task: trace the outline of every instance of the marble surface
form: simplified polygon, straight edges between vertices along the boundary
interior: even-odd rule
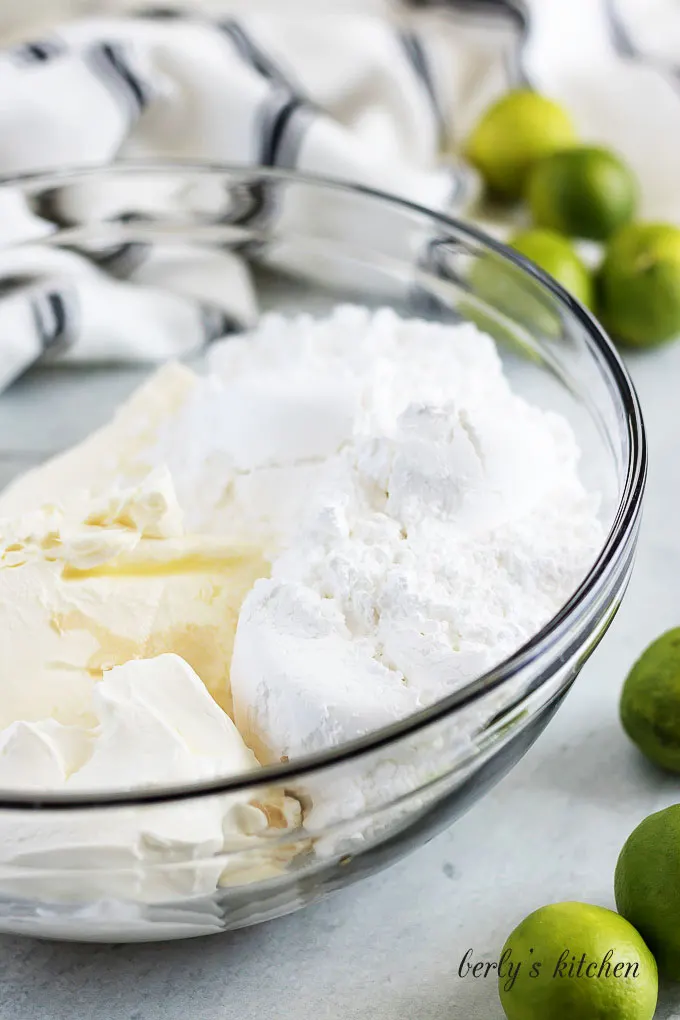
[[[576,898],[613,907],[613,869],[625,837],[645,815],[678,799],[678,781],[658,774],[642,761],[624,737],[617,720],[617,700],[622,679],[635,657],[661,630],[680,623],[680,540],[677,511],[680,500],[680,462],[677,437],[680,349],[680,345],[629,360],[644,406],[651,448],[651,471],[638,561],[629,592],[616,621],[549,729],[512,773],[450,830],[388,871],[293,916],[236,933],[173,944],[121,946],[69,945],[0,936],[0,1017],[7,1020],[270,1020],[501,1020],[494,980],[458,976],[459,961],[470,947],[477,959],[496,959],[507,934],[526,913],[547,902]],[[100,421],[140,378],[136,372],[89,374],[86,387],[80,374],[71,370],[55,379],[47,372],[29,376],[0,399],[0,483],[78,438]],[[680,990],[665,990],[657,1016],[661,1020],[680,1016]]]

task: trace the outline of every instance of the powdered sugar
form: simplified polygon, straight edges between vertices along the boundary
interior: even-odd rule
[[[241,609],[231,674],[236,724],[262,761],[295,756],[358,736],[446,695],[514,651],[551,618],[587,573],[602,539],[595,499],[584,491],[577,474],[579,451],[567,421],[538,409],[511,392],[493,342],[470,325],[454,327],[397,317],[392,311],[342,307],[323,320],[266,316],[251,336],[219,345],[212,358],[213,376],[199,384],[161,442],[157,456],[170,465],[186,517],[197,527],[263,542],[273,562],[271,579],[258,581]]]

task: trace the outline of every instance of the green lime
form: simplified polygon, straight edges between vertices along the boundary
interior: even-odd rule
[[[604,908],[576,902],[566,902],[543,907],[526,917],[507,939],[499,963],[499,992],[502,1005],[508,1020],[651,1020],[656,1008],[658,988],[657,968],[654,958],[635,928],[619,915]]]
[[[525,270],[499,255],[489,252],[475,262],[470,273],[471,294],[483,304],[465,300],[459,310],[498,341],[535,360],[540,360],[534,341],[539,337],[558,337],[563,329],[561,308],[540,282],[529,276]],[[592,278],[568,240],[549,231],[531,230],[516,235],[509,244],[550,274],[585,305],[592,305]]]
[[[649,646],[628,674],[622,690],[620,705],[620,716],[625,731],[646,757],[659,766],[676,773],[680,773],[680,628],[675,628],[665,633]]]
[[[599,240],[605,240],[633,217],[637,203],[638,191],[636,179],[630,170],[616,155],[604,148],[580,147],[550,155],[535,164],[528,179],[527,197],[535,225],[553,229],[569,236]]]
[[[605,326],[622,344],[644,347],[663,343],[680,334],[680,229],[670,225],[655,223],[638,223],[624,226],[611,241],[596,281],[599,314]]]
[[[460,303],[459,310],[498,342],[533,360],[541,360],[534,339],[544,336],[558,337],[562,326],[558,310],[552,306],[549,296],[545,294],[540,283],[532,278],[522,269],[500,255],[489,252],[476,261],[470,271],[470,297]]]
[[[528,90],[516,90],[508,93],[496,102],[486,111],[468,139],[465,151],[468,160],[478,169],[491,193],[505,199],[518,199],[523,192],[528,172],[535,161],[549,154],[576,144],[576,134],[570,117],[558,104],[539,94]]]
[[[680,805],[676,805],[649,816],[635,829],[626,842],[618,859],[615,875],[615,896],[618,909],[640,932],[655,955],[661,974],[673,980],[680,980]]]
[[[568,240],[560,235],[549,230],[535,229],[523,232],[515,236],[510,243],[513,248],[534,262],[556,280],[578,300],[590,308],[593,303],[593,282],[589,272]]]

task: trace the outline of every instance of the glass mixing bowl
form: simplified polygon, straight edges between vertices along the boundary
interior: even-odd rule
[[[583,451],[582,476],[586,485],[600,493],[606,540],[591,570],[558,614],[522,648],[490,672],[418,714],[353,743],[246,775],[200,785],[94,795],[0,793],[0,840],[17,845],[16,853],[0,865],[0,929],[44,937],[105,941],[169,939],[223,931],[285,914],[383,867],[428,840],[475,801],[519,760],[549,721],[612,620],[629,580],[639,525],[646,470],[646,445],[639,405],[626,370],[603,331],[586,310],[532,264],[462,222],[369,190],[277,171],[223,167],[120,165],[6,181],[0,195],[3,209],[12,209],[16,247],[4,265],[24,265],[19,252],[27,237],[26,211],[39,217],[40,246],[85,252],[106,272],[122,277],[151,257],[185,248],[191,259],[217,251],[235,253],[248,263],[260,309],[325,311],[340,301],[394,307],[398,312],[453,323],[472,318],[494,336],[516,392],[569,418]],[[140,368],[56,368],[43,362],[7,391],[0,401],[0,430],[11,453],[13,435],[44,434],[48,420],[59,447],[83,437],[140,378]],[[248,802],[282,802],[303,807],[297,820],[272,809],[267,832],[235,837],[201,843],[191,838],[207,818],[225,819]],[[18,270],[0,288],[0,301],[13,300],[22,288],[41,287],[45,278]],[[187,832],[186,850],[162,846],[166,827]],[[24,850],[40,831],[45,850]]]

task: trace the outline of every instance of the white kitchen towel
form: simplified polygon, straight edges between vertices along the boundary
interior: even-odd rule
[[[680,57],[668,43],[680,35],[680,7],[673,0],[454,0],[437,5],[383,6],[380,12],[330,0],[323,8],[298,1],[241,5],[195,2],[185,8],[154,4],[141,11],[132,5],[63,21],[0,53],[0,174],[99,164],[118,159],[180,158],[286,167],[367,184],[441,210],[465,212],[475,192],[475,176],[452,158],[484,106],[505,89],[524,84],[554,96],[572,110],[585,138],[612,145],[631,161],[642,179],[645,213],[680,221]],[[14,252],[17,240],[28,239],[19,273],[10,254],[0,262],[0,388],[42,356],[71,360],[160,359],[190,353],[217,336],[249,324],[257,313],[246,267],[233,252],[170,251],[146,244],[76,255],[55,266],[39,242],[55,218],[79,221],[103,212],[97,186],[73,188],[58,207],[29,209],[18,196],[0,192],[0,240]],[[130,211],[124,185],[119,203],[108,210],[110,217]],[[334,228],[353,232],[367,226],[334,218]],[[323,215],[317,207],[295,209],[297,217]],[[134,205],[143,210],[146,197],[135,193]],[[643,13],[654,7],[653,26]]]

